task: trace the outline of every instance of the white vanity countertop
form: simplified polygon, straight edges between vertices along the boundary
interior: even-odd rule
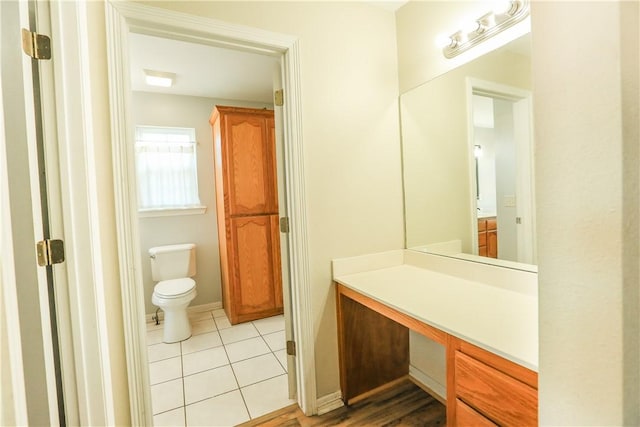
[[[513,272],[514,278],[521,277],[526,286],[512,289],[505,285],[509,278],[498,277],[494,285],[485,272],[501,267],[474,266],[467,261],[453,260],[444,260],[455,268],[456,262],[468,263],[459,269],[443,272],[447,267],[440,268],[441,260],[435,259],[434,263],[425,268],[431,261],[428,257],[433,257],[438,255],[407,253],[403,251],[394,251],[388,253],[372,255],[373,259],[358,257],[334,261],[334,280],[343,285],[421,321],[514,362],[536,371],[538,364],[538,304],[536,292],[531,290],[530,284],[537,274],[528,272]],[[477,277],[484,282],[472,278],[474,268],[479,268]],[[496,276],[513,274],[508,271],[498,271]]]

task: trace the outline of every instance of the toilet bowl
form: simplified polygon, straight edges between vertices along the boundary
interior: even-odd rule
[[[195,275],[195,244],[181,244],[156,247],[149,249],[152,275],[153,280],[158,281],[154,288],[152,296],[152,303],[161,309],[164,313],[163,342],[168,343],[183,341],[191,336],[191,328],[187,313],[187,308],[196,295],[196,283],[191,277]]]
[[[187,313],[187,307],[197,294],[195,287],[196,285],[195,281],[190,278],[181,278],[162,281],[155,285],[152,297],[152,303],[161,308],[164,314],[163,342],[168,343],[178,342],[187,339],[191,336],[191,329]]]

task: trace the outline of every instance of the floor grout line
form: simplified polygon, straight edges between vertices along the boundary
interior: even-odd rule
[[[239,392],[249,419],[254,419],[251,414],[244,394],[242,389],[272,380],[283,375],[288,376],[287,368],[281,362],[276,353],[285,349],[285,348],[275,350],[271,348],[265,338],[265,336],[283,332],[285,328],[268,332],[263,334],[258,328],[253,321],[250,323],[257,332],[257,336],[250,337],[229,343],[225,343],[222,339],[221,331],[237,325],[232,325],[228,328],[218,328],[218,323],[215,319],[221,319],[226,317],[226,315],[215,317],[211,311],[211,318],[214,323],[215,329],[201,332],[197,334],[192,335],[193,337],[205,334],[217,332],[221,345],[210,347],[187,353],[183,353],[183,345],[184,341],[179,342],[179,354],[159,359],[148,363],[150,364],[175,358],[180,356],[180,365],[181,377],[167,380],[152,385],[153,386],[175,380],[180,379],[182,386],[182,406],[166,410],[157,414],[153,414],[154,417],[172,411],[182,408],[184,425],[187,427],[187,412],[186,407],[191,405],[221,396],[235,391]],[[205,372],[225,367],[229,366],[234,377],[236,388],[232,390],[192,402],[187,405],[186,400],[186,391],[185,378]],[[241,387],[233,366],[233,364],[264,356],[270,354],[272,354],[284,372]],[[185,376],[184,357],[189,354],[194,354],[220,347],[224,350],[228,363],[189,374]],[[229,355],[228,346],[239,343],[251,340],[256,338],[261,338],[261,340],[266,346],[268,350],[264,353],[251,356],[231,362]],[[211,320],[206,318],[197,320],[189,319],[193,323]],[[165,344],[161,342],[147,345],[148,348],[154,345]],[[147,334],[153,332],[158,329],[147,330]]]

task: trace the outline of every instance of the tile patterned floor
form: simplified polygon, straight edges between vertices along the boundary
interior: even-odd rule
[[[162,325],[147,324],[147,340],[154,425],[159,426],[229,426],[241,423],[289,405],[296,401],[288,399],[284,321],[283,315],[231,326],[223,310],[219,309],[210,312],[198,313],[191,317],[192,337],[180,343],[168,344],[162,343]]]

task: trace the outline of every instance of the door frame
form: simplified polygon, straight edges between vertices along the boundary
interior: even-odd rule
[[[526,132],[520,132],[516,142],[517,148],[516,208],[518,216],[525,219],[518,231],[518,259],[522,250],[531,255],[533,259],[526,264],[535,264],[536,258],[534,203],[534,187],[533,140],[532,91],[476,78],[466,77],[466,85],[468,142],[467,147],[469,167],[470,211],[471,215],[471,242],[473,254],[478,255],[477,201],[473,190],[476,186],[476,176],[472,172],[475,168],[474,146],[475,142],[473,118],[473,95],[477,94],[490,97],[508,100],[517,103],[523,102],[528,110],[528,116],[524,117],[523,111],[518,112],[519,119],[528,119],[528,138],[524,138]]]
[[[283,117],[285,170],[286,187],[285,196],[290,223],[290,232],[286,236],[291,256],[289,271],[291,287],[292,320],[297,352],[296,361],[298,403],[305,414],[311,415],[317,412],[313,323],[310,306],[311,295],[308,252],[301,103],[300,46],[296,37],[130,2],[109,0],[105,4],[106,9],[110,107],[111,111],[112,152],[117,235],[124,322],[124,331],[132,425],[151,425],[151,403],[144,326],[144,298],[140,265],[135,177],[131,119],[130,80],[128,61],[127,33],[133,31],[145,34],[203,43],[281,57],[281,66],[284,95]]]

